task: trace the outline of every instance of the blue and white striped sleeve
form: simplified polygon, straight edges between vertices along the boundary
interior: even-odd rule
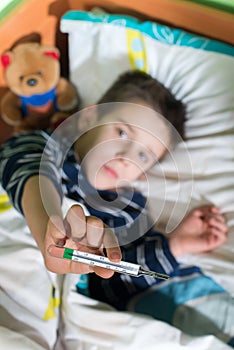
[[[41,174],[47,176],[54,184],[61,198],[62,198],[61,175],[61,158],[60,154],[61,154],[59,146],[56,142],[50,139],[49,147],[45,147],[50,137],[45,131],[35,131],[28,133],[23,133],[13,137],[0,146],[0,179],[2,186],[8,194],[12,203],[16,209],[22,213],[21,199],[25,183],[32,176]]]

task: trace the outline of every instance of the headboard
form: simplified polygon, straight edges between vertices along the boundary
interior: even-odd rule
[[[67,35],[60,32],[59,28],[60,18],[66,11],[74,9],[85,10],[89,10],[95,6],[101,7],[111,13],[119,13],[133,15],[142,20],[146,18],[164,23],[215,39],[223,41],[230,44],[234,44],[234,15],[233,13],[202,5],[193,1],[183,0],[100,0],[45,0],[41,1],[33,0],[22,0],[16,8],[5,18],[0,21],[0,34],[1,38],[0,49],[0,53],[9,48],[19,38],[33,32],[38,32],[41,36],[42,42],[47,45],[56,45],[61,51],[61,70],[63,76],[68,76],[67,43]],[[4,123],[0,117],[0,142],[6,139],[11,131],[11,128]],[[0,69],[0,100],[6,89],[6,83],[5,83],[2,69]]]

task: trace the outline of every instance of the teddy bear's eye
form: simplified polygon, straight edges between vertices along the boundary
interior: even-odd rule
[[[38,71],[37,74],[38,76],[42,76],[42,72],[40,71]]]
[[[23,81],[24,77],[22,74],[20,77],[19,75],[19,80],[22,81]]]

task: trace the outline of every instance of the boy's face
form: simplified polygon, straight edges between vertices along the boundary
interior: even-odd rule
[[[131,183],[144,175],[146,171],[150,168],[166,153],[169,139],[169,131],[160,115],[148,108],[134,104],[122,103],[120,107],[102,117],[96,122],[95,127],[87,132],[82,136],[84,141],[77,145],[77,150],[80,157],[82,168],[92,186],[100,190],[108,189],[117,190],[117,188],[131,185]]]

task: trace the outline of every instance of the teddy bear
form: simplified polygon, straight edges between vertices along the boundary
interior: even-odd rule
[[[26,131],[31,131],[37,129],[55,128],[59,123],[78,110],[79,102],[79,95],[74,85],[65,78],[60,76],[60,53],[57,47],[44,46],[37,42],[24,42],[18,44],[11,49],[3,53],[1,57],[1,61],[8,89],[1,102],[1,111],[3,120],[8,124],[12,126],[15,133]]]

